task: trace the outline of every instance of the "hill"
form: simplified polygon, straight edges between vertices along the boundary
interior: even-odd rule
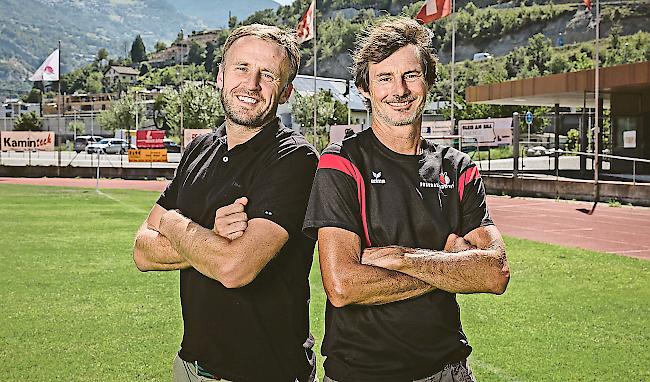
[[[270,0],[251,0],[235,2],[224,0],[114,0],[106,1],[92,0],[88,1],[70,0],[3,0],[0,15],[0,95],[9,95],[21,91],[29,90],[31,84],[25,81],[61,40],[62,44],[61,62],[63,74],[86,64],[92,60],[100,48],[107,48],[111,57],[123,57],[127,54],[136,35],[141,34],[148,51],[152,50],[156,41],[173,41],[181,28],[187,32],[204,29],[214,25],[226,25],[229,6],[235,16],[242,19],[259,9],[270,8],[275,9],[280,5]]]

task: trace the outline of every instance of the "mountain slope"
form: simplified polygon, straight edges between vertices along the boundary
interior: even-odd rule
[[[280,5],[272,0],[252,0],[240,1],[218,0],[177,0],[170,1],[179,12],[198,18],[205,22],[210,28],[227,27],[229,12],[239,20],[243,20],[256,11],[266,9],[277,9]]]

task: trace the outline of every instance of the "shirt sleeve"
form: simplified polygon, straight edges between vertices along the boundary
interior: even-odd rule
[[[271,221],[281,226],[289,233],[290,237],[297,234],[301,234],[301,228],[318,160],[317,154],[306,146],[302,146],[274,161],[264,168],[256,178],[251,188],[253,193],[248,196],[249,200],[246,210],[249,220],[255,218],[263,218]]]
[[[324,227],[338,227],[356,233],[360,238],[364,237],[360,211],[357,184],[354,178],[343,168],[339,169],[334,166],[323,165],[333,158],[345,163],[346,159],[334,154],[324,154],[321,158],[312,189],[303,226],[303,233],[316,240],[318,229]]]
[[[156,203],[165,209],[169,210],[178,208],[177,203],[178,194],[180,185],[183,181],[184,177],[184,173],[188,163],[189,158],[199,145],[209,134],[204,137],[195,139],[190,142],[184,151],[178,166],[176,169],[173,179],[162,193]]]
[[[463,161],[461,168],[461,172],[458,179],[458,188],[460,200],[461,218],[461,235],[463,236],[475,229],[482,226],[492,225],[494,224],[490,216],[487,206],[485,189],[482,178],[476,165],[468,159]]]

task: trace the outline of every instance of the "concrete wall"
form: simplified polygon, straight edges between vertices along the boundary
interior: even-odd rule
[[[488,193],[501,195],[551,198],[572,199],[587,201],[593,201],[594,185],[592,181],[578,180],[527,178],[514,178],[510,176],[482,175]],[[650,184],[637,184],[607,181],[600,183],[600,192],[599,201],[606,202],[611,199],[626,203],[637,205],[650,206]]]

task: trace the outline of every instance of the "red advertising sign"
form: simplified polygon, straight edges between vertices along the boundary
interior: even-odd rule
[[[136,145],[138,149],[147,148],[164,148],[163,140],[165,136],[165,132],[162,130],[138,130],[136,133]]]

